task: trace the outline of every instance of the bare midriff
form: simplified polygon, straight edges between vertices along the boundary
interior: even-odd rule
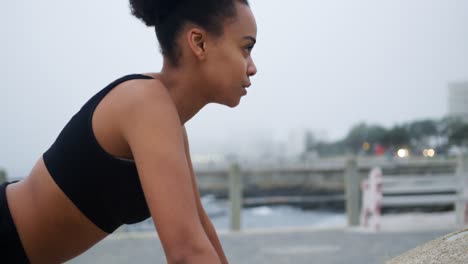
[[[56,184],[45,166],[42,156],[35,165],[29,176],[22,181],[8,185],[7,190],[7,197],[10,210],[18,232],[27,256],[32,263],[60,263],[70,259],[82,253],[107,236],[108,234],[100,229],[85,216],[81,212],[71,201]]]

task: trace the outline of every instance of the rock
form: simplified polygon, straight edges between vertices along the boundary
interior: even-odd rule
[[[433,240],[415,248],[397,257],[390,260],[385,264],[440,264],[468,264],[468,228],[452,233],[437,239]]]

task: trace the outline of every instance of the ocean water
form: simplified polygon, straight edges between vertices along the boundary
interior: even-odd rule
[[[345,213],[320,210],[304,210],[292,206],[282,205],[280,206],[263,206],[244,208],[241,213],[241,229],[244,230],[254,229],[301,228],[305,227],[309,228],[338,228],[345,227],[347,219]],[[230,224],[230,211],[229,202],[225,200],[218,200],[211,196],[203,196],[202,201],[203,205],[217,231],[225,231],[229,230]],[[143,222],[132,225],[126,225],[123,229],[127,231],[147,231],[154,230],[154,225],[151,218]]]
[[[346,215],[338,213],[323,211],[302,210],[298,207],[284,206],[262,206],[243,209],[241,217],[241,229],[258,229],[281,228],[311,227],[318,228],[341,227],[345,227],[346,223]],[[213,223],[217,230],[228,230],[230,225],[230,213],[220,217],[211,217]]]

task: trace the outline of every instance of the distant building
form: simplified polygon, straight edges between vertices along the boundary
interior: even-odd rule
[[[448,103],[449,111],[448,115],[454,117],[458,117],[462,118],[466,122],[468,122],[468,81],[463,82],[457,82],[449,84],[449,92]]]

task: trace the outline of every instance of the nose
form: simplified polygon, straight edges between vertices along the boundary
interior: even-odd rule
[[[250,76],[254,76],[257,72],[257,68],[255,64],[252,59],[253,58],[250,58],[249,63],[247,67],[247,74],[250,78]]]

